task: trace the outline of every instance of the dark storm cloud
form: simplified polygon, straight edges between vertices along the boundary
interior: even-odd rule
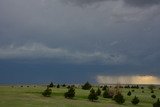
[[[131,6],[140,7],[149,7],[155,5],[159,5],[160,4],[160,0],[124,0],[125,3]]]

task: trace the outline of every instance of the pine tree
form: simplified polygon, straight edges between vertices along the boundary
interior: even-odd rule
[[[50,87],[54,87],[53,82],[51,82],[49,86]]]
[[[73,99],[71,98],[75,97],[75,89],[72,87],[71,87],[67,90],[69,91],[64,94],[65,98]]]
[[[129,96],[131,96],[131,91],[130,91],[126,94]]]
[[[103,93],[103,97],[106,98],[113,98],[114,93],[110,92],[109,90],[105,90]]]
[[[88,97],[89,100],[93,102],[94,100],[98,100],[98,96],[94,89],[92,88],[90,91],[90,93]]]
[[[114,100],[119,104],[123,104],[125,101],[125,99],[124,99],[122,94],[120,93],[118,93],[118,94],[114,96]]]
[[[136,105],[141,101],[138,99],[139,98],[135,96],[132,100],[132,102],[131,100],[132,104]]]
[[[82,87],[82,89],[86,90],[90,90],[92,86],[91,85],[89,82],[86,82]]]
[[[46,97],[50,97],[52,93],[52,91],[48,86],[46,90],[43,90],[45,91],[41,94]]]
[[[101,95],[101,91],[99,87],[96,92],[96,93],[99,97]]]
[[[60,85],[58,83],[57,88],[60,88]]]
[[[157,103],[156,101],[153,105],[153,107],[160,107],[160,102],[158,97]]]

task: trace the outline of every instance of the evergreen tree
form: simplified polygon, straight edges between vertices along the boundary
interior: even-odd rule
[[[89,100],[93,102],[94,100],[98,100],[98,96],[94,89],[92,88],[90,91],[90,93],[88,97]]]
[[[153,95],[150,96],[155,99],[156,97],[157,96],[153,94]]]
[[[119,104],[123,104],[125,101],[125,99],[124,99],[122,94],[120,93],[118,93],[118,94],[114,96],[114,100]]]
[[[126,94],[129,96],[131,96],[131,91],[130,91]]]
[[[114,94],[110,92],[108,91],[110,90],[105,90],[103,93],[103,97],[106,98],[113,98],[113,96]]]
[[[51,82],[49,86],[50,87],[54,87],[53,82]]]
[[[96,92],[96,93],[99,97],[101,95],[101,91],[99,87]]]
[[[89,82],[86,82],[82,87],[82,89],[86,90],[90,90],[92,86],[91,85]]]
[[[102,90],[104,91],[108,89],[108,86],[106,85],[104,86],[103,86]]]
[[[45,91],[41,94],[46,97],[50,97],[52,93],[52,91],[48,86],[46,90],[43,90]]]
[[[158,97],[157,103],[156,101],[153,105],[153,107],[160,107],[160,102]]]
[[[67,90],[69,91],[64,94],[65,98],[70,98],[71,100],[74,96],[75,98],[75,89],[72,87],[71,87]]]
[[[57,88],[60,88],[60,85],[58,83]]]
[[[132,100],[132,102],[131,100],[132,104],[136,105],[141,101],[138,99],[139,98],[135,96]]]

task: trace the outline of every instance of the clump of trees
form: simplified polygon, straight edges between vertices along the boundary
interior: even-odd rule
[[[92,85],[88,82],[86,82],[82,87],[82,89],[86,90],[90,90],[92,87]]]
[[[65,98],[73,99],[74,96],[75,98],[75,91],[74,87],[71,87],[67,90],[69,91],[64,94]]]
[[[132,102],[131,100],[132,104],[136,105],[140,102],[139,98],[135,96],[132,100]]]
[[[93,101],[98,100],[98,96],[94,89],[92,88],[90,91],[90,93],[88,97],[89,100],[93,102]]]
[[[41,94],[46,97],[50,97],[52,93],[52,91],[48,86],[46,90],[43,90],[45,91]]]
[[[158,97],[157,103],[156,101],[153,105],[153,107],[160,107],[160,102]]]

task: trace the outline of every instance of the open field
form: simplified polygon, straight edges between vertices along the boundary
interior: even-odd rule
[[[140,102],[138,105],[135,106],[139,107],[152,107],[152,105],[157,99],[158,98],[160,98],[160,91],[159,89],[155,89],[154,93],[156,96],[157,97],[156,99],[150,98],[153,93],[152,94],[148,88],[144,88],[144,93],[142,93],[142,89],[134,89],[136,91],[131,93],[133,94],[131,96],[127,96],[128,91],[133,89],[123,89],[122,88],[122,92],[125,98],[125,103],[121,105],[117,104],[114,100],[110,99],[103,98],[101,95],[98,100],[99,101],[94,102],[90,102],[87,98],[89,94],[89,91],[87,90],[83,90],[79,88],[76,88],[76,94],[74,99],[73,100],[64,98],[64,93],[69,89],[65,88],[52,88],[52,92],[53,92],[51,97],[43,97],[41,93],[47,88],[44,86],[38,86],[34,87],[33,85],[28,86],[30,87],[24,86],[23,87],[17,86],[12,87],[10,86],[0,86],[0,107],[136,107],[134,106],[136,105],[132,105],[131,101],[135,95],[140,98]],[[96,89],[97,89],[97,87],[93,87]]]

